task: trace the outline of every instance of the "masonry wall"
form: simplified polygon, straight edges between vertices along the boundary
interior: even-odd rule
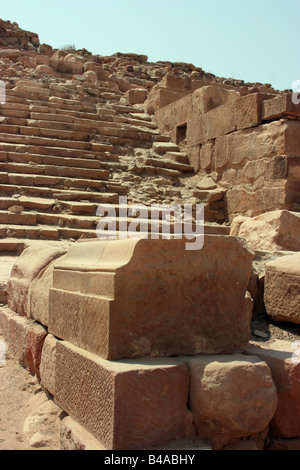
[[[292,94],[264,93],[253,93],[243,96],[240,92],[209,86],[205,86],[179,100],[156,111],[155,118],[161,131],[169,134],[172,140],[186,149],[195,172],[212,175],[216,182],[227,190],[226,199],[228,219],[230,221],[238,214],[252,217],[271,210],[278,209],[299,210],[300,194],[299,164],[300,156],[300,107],[292,103]]]

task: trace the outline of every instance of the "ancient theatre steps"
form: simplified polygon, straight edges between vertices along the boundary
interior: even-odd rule
[[[153,190],[157,184],[171,194],[180,193],[178,187],[180,178],[194,174],[188,156],[166,136],[161,135],[152,117],[137,107],[119,102],[122,94],[101,86],[86,88],[75,80],[70,83],[51,84],[23,80],[12,90],[7,90],[7,103],[0,106],[0,237],[59,240],[66,239],[93,238],[97,236],[96,230],[98,222],[97,209],[101,204],[118,204],[120,195],[127,195],[130,188],[140,187],[142,192],[145,178],[150,178]],[[208,233],[225,230],[213,224]],[[210,193],[200,195],[208,204],[212,197]],[[145,191],[144,203],[149,202]]]
[[[128,184],[123,185],[123,172],[130,171],[130,164],[120,160],[116,149],[122,151],[123,144],[133,148],[140,147],[153,152],[143,164],[145,170],[158,176],[178,177],[190,169],[188,162],[175,158],[162,158],[152,147],[155,140],[160,140],[160,134],[151,117],[132,106],[118,103],[118,92],[108,107],[104,96],[112,98],[111,91],[104,87],[94,90],[95,96],[99,92],[100,97],[91,96],[82,91],[74,98],[76,84],[66,85],[52,85],[23,80],[12,90],[7,90],[7,103],[0,106],[0,231],[1,237],[58,239],[65,238],[95,237],[97,221],[96,212],[99,204],[117,203],[119,196],[126,194]],[[178,150],[171,147],[165,146],[171,150]]]

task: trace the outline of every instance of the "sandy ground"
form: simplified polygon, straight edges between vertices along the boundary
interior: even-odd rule
[[[4,360],[1,354],[0,371],[0,450],[59,450],[59,436],[57,424],[57,415],[53,416],[53,408],[51,413],[49,406],[52,407],[52,403],[40,387],[37,379],[33,377],[12,358],[6,352]],[[3,345],[4,339],[0,334],[0,344]]]

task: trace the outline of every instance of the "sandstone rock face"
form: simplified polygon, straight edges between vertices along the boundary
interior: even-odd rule
[[[188,411],[187,407],[189,376],[187,367],[171,359],[159,360],[158,359],[120,362],[111,362],[105,361],[96,356],[65,342],[58,342],[56,354],[56,384],[55,401],[62,408],[74,419],[98,439],[109,450],[124,450],[144,448],[150,445],[163,445],[174,439],[182,438],[185,434]]]
[[[278,405],[274,416],[271,423],[271,431],[275,437],[292,439],[300,436],[300,403],[299,399],[300,393],[300,347],[299,342],[294,343],[290,341],[277,340],[267,345],[262,344],[250,348],[249,352],[267,363],[271,370],[273,379],[277,389],[278,397]]]
[[[188,358],[187,363],[190,369],[191,378],[190,397],[190,404],[194,417],[194,424],[200,437],[209,442],[215,449],[219,449],[239,439],[259,433],[265,429],[274,415],[277,404],[277,393],[269,367],[255,356],[235,355],[231,356],[208,356]]]
[[[11,309],[22,316],[26,316],[27,312],[28,290],[31,283],[47,265],[64,254],[66,250],[63,248],[46,244],[39,244],[37,245],[32,245],[25,249],[12,268],[11,275],[8,281],[8,304]]]
[[[256,250],[275,251],[281,250],[288,251],[300,251],[300,214],[296,212],[292,212],[285,210],[280,210],[278,211],[272,211],[252,218],[242,219],[239,217],[233,220],[231,233],[241,237],[245,238],[251,247]],[[239,227],[237,230],[237,223]]]
[[[54,396],[56,391],[55,381],[56,379],[56,351],[57,339],[53,336],[48,334],[43,345],[41,356],[40,369],[41,384],[44,389]]]
[[[265,285],[264,298],[266,310],[269,317],[274,321],[288,322],[298,324],[300,324],[300,253],[296,253],[278,258],[266,264]]]
[[[10,352],[18,361],[22,366],[28,370],[30,374],[35,375],[40,379],[40,365],[43,346],[47,335],[46,329],[40,324],[31,322],[24,317],[19,316],[8,308],[0,309],[0,321],[2,328],[3,335],[7,343]]]
[[[202,250],[195,251],[186,250],[186,240],[143,240],[97,241],[79,242],[71,248],[62,262],[55,265],[53,277],[53,287],[50,291],[49,333],[109,360],[146,356],[166,356],[205,353],[232,353],[235,348],[249,341],[251,308],[246,292],[251,272],[253,254],[242,240],[234,237],[212,236],[206,235]]]
[[[38,275],[30,284],[28,290],[27,313],[27,317],[31,318],[47,327],[49,322],[48,316],[49,314],[49,292],[53,285],[53,272],[57,259],[50,263],[50,264],[40,271]],[[67,251],[62,250],[58,259],[63,258],[64,254]]]

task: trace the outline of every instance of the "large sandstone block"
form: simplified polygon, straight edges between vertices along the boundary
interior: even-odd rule
[[[272,420],[270,428],[273,435],[284,438],[295,438],[300,437],[300,342],[295,342],[283,340],[276,340],[269,344],[261,344],[250,348],[249,352],[267,363],[271,370],[273,379],[277,389],[278,397],[278,403],[275,414]]]
[[[298,213],[285,210],[278,210],[265,213],[252,218],[246,218],[240,222],[239,229],[235,233],[246,240],[252,248],[256,250],[275,251],[281,250],[290,251],[300,251],[300,214]],[[233,228],[235,224],[233,220]]]
[[[184,90],[174,91],[171,89],[164,88],[159,85],[155,85],[152,89],[148,96],[148,98],[144,104],[145,111],[149,114],[154,114],[158,110],[180,99],[189,93],[190,93],[190,90]]]
[[[267,263],[265,267],[264,298],[265,305],[268,316],[274,321],[287,322],[298,324],[300,324],[300,253],[281,257]]]
[[[186,366],[171,359],[145,359],[137,361],[115,362],[108,362],[96,356],[65,342],[58,342],[56,353],[56,389],[54,397],[56,403],[70,416],[101,442],[107,450],[122,450],[137,449],[166,444],[171,441],[184,437],[189,414],[187,407],[189,383],[189,374]]]
[[[241,215],[251,217],[256,217],[268,212],[273,212],[274,208],[278,210],[290,210],[294,207],[289,198],[290,194],[288,188],[288,184],[287,180],[281,180],[271,183],[265,181],[264,175],[260,178],[261,187],[258,180],[254,184],[241,184],[230,189],[226,192],[226,202],[229,219],[231,223],[235,216]]]
[[[47,335],[47,331],[42,325],[28,321],[25,317],[21,317],[9,309],[1,309],[0,312],[3,334],[7,344],[8,350],[15,359],[33,375],[40,377],[40,367],[43,345]]]
[[[225,135],[236,130],[236,125],[234,111],[234,101],[230,101],[222,106],[217,107],[206,113],[198,116],[194,114],[192,119],[188,122],[187,129],[187,143],[192,146],[204,143],[219,136]]]
[[[212,139],[244,129],[252,128],[261,124],[261,109],[263,101],[271,98],[275,95],[258,93],[240,97],[239,93],[226,90],[216,89],[211,92],[212,87],[205,87],[194,92],[193,97],[193,115],[188,125],[187,140],[190,145],[202,144]]]
[[[265,124],[256,127],[237,131],[225,136],[218,137],[216,141],[216,146],[218,143],[218,139],[222,139],[219,150],[219,161],[221,161],[223,166],[238,165],[242,166],[246,162],[261,159],[270,159],[277,156],[286,156],[291,157],[299,154],[300,138],[300,121],[291,121],[281,120]]]
[[[287,117],[296,117],[294,116],[300,117],[300,108],[298,104],[293,103],[292,97],[292,93],[287,93],[277,96],[270,100],[264,101],[262,107],[262,119],[266,121],[271,120]]]
[[[53,275],[53,287],[50,291],[49,316],[49,333],[109,360],[145,356],[166,356],[203,353],[232,353],[234,349],[249,340],[251,313],[248,308],[249,304],[245,298],[254,254],[242,240],[234,237],[207,235],[202,249],[197,251],[186,250],[186,240],[133,240],[107,241],[93,240],[78,243],[72,246],[63,261],[56,264]]]
[[[199,436],[212,445],[214,449],[218,450],[237,440],[255,435],[263,431],[269,424],[274,415],[277,404],[277,391],[269,368],[266,363],[256,357],[236,354],[231,356],[201,356],[186,359],[191,374],[190,397],[190,408],[193,414],[195,427]]]
[[[261,125],[262,119],[261,120],[262,107],[265,102],[271,99],[276,95],[261,93],[253,93],[240,98],[235,101],[235,111],[234,109],[237,130],[239,130],[253,127]]]
[[[193,113],[194,117],[204,114],[224,104],[235,100],[240,97],[240,92],[236,91],[214,86],[204,86],[194,91],[192,97],[192,103]]]
[[[33,244],[25,249],[17,260],[11,271],[11,275],[8,281],[8,304],[11,309],[20,315],[27,316],[28,289],[32,281],[38,276],[40,272],[54,260],[66,253],[66,248],[62,247],[45,243],[46,244]]]
[[[192,107],[193,96],[194,95],[190,94],[177,100],[173,103],[168,106],[163,107],[162,109],[158,109],[155,113],[155,121],[162,132],[170,132],[177,127],[188,122],[192,117],[193,108]]]
[[[40,374],[41,384],[43,388],[51,394],[54,395],[56,390],[55,386],[56,374],[56,347],[58,340],[52,335],[48,334],[44,342],[41,354],[40,367]]]
[[[127,97],[129,102],[131,105],[138,104],[142,104],[146,101],[148,93],[146,88],[135,88],[134,89],[130,89],[126,94],[126,98]]]

